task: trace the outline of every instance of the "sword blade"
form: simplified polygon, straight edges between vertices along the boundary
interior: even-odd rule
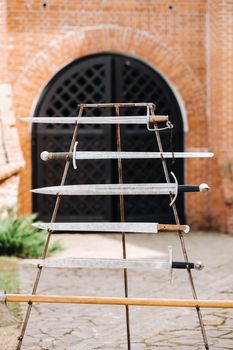
[[[60,231],[66,231],[95,232],[124,232],[133,233],[137,232],[144,233],[158,233],[158,228],[157,223],[98,223],[94,222],[88,223],[79,223],[72,222],[68,223],[33,223],[33,226],[43,230]]]
[[[33,193],[48,194],[55,195],[59,194],[64,195],[119,195],[123,194],[127,195],[160,194],[164,194],[175,193],[176,185],[174,184],[153,184],[147,183],[149,184],[115,184],[81,185],[74,185],[54,186],[35,189],[31,190]]]
[[[159,152],[119,152],[97,151],[78,151],[75,155],[76,160],[85,159],[144,159],[146,158],[151,159],[155,159],[163,157],[164,158],[207,158],[215,156],[210,152],[163,152],[162,154]],[[73,157],[73,152],[56,152],[52,153],[52,152],[43,151],[41,154],[41,159],[45,161],[58,159],[61,160],[66,160],[67,158],[72,159]]]
[[[132,102],[128,103],[120,103],[116,102],[118,103],[103,103],[89,104],[91,103],[83,104],[83,103],[78,105],[79,107],[90,108],[102,108],[117,107],[115,106],[122,107],[153,107],[155,106],[154,103],[149,102],[135,103]]]
[[[145,116],[125,116],[117,117],[113,116],[101,117],[36,117],[20,118],[20,120],[24,122],[37,123],[44,123],[61,124],[59,123],[66,124],[73,124],[77,123],[82,124],[148,124],[148,117],[144,115]],[[150,121],[155,122],[164,122],[168,120],[168,116],[164,115],[158,115],[150,116]]]
[[[167,269],[171,268],[171,264],[168,260],[166,261],[161,261],[141,259],[117,259],[95,258],[69,258],[65,259],[29,259],[24,262],[34,265],[39,265],[43,267],[54,268],[94,268],[117,269],[126,269],[124,268],[131,269]]]
[[[137,184],[111,184],[77,185],[71,185],[59,186],[45,187],[31,190],[31,192],[36,193],[43,194],[58,195],[159,195],[176,194],[177,189],[177,185],[174,183],[141,183]],[[210,188],[205,183],[200,185],[178,185],[178,191],[185,192],[189,192],[206,191]]]

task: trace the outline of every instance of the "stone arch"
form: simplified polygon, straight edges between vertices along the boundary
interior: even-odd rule
[[[174,87],[178,94],[181,96],[188,114],[189,132],[185,142],[185,149],[206,148],[206,127],[205,104],[203,89],[199,81],[191,69],[182,58],[179,54],[170,48],[164,43],[159,42],[157,38],[145,32],[130,28],[115,26],[97,26],[79,29],[79,32],[70,32],[65,34],[60,37],[53,38],[43,50],[39,51],[37,55],[25,66],[13,87],[16,113],[16,115],[25,117],[32,114],[39,97],[44,87],[51,78],[61,69],[69,63],[78,58],[87,55],[102,52],[111,52],[120,53],[131,56],[143,61],[159,71],[162,75],[169,83],[174,92]],[[31,187],[30,138],[28,127],[24,125],[19,125],[19,131],[26,160],[26,169],[22,176],[20,191],[21,211],[30,211],[31,206],[28,191]],[[188,176],[188,180],[197,179],[198,175],[200,176],[198,168],[193,167],[192,175]],[[197,121],[203,126],[198,129],[198,133],[193,131],[197,125]]]

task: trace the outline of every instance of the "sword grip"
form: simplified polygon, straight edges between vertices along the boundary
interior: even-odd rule
[[[157,224],[158,231],[182,231],[187,232],[188,228],[188,226],[186,225],[167,224]]]
[[[193,269],[195,268],[195,264],[192,262],[187,262],[173,261],[172,264],[172,268],[177,269],[185,269],[190,268],[188,269]]]
[[[181,261],[183,262],[177,261],[172,261],[172,265],[171,268],[180,269],[192,269],[201,270],[205,267],[204,266],[201,261],[195,262],[189,262]]]
[[[57,152],[55,153],[51,152],[43,151],[40,156],[43,161],[54,160],[63,160],[72,159],[73,155],[73,152]]]
[[[198,185],[178,185],[178,191],[181,192],[205,192],[209,190],[209,186],[206,184],[202,184]]]
[[[149,122],[151,123],[164,122],[168,121],[168,116],[166,115],[151,115],[149,118]]]

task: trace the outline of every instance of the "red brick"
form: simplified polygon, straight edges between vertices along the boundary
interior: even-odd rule
[[[206,0],[189,1],[185,0],[163,1],[146,0],[142,1],[133,0],[125,1],[69,1],[55,0],[45,2],[46,8],[40,0],[32,1],[18,0],[16,1],[1,1],[0,14],[0,28],[3,35],[0,39],[0,48],[3,53],[0,59],[0,78],[3,79],[4,65],[8,66],[7,78],[12,85],[15,110],[18,117],[31,115],[43,88],[58,71],[73,60],[88,54],[105,51],[120,52],[135,56],[157,69],[175,86],[184,102],[187,112],[189,129],[185,136],[185,150],[207,149],[216,151],[215,160],[188,160],[185,169],[185,182],[208,182],[213,189],[208,195],[188,195],[185,202],[187,218],[195,228],[213,228],[233,232],[232,206],[230,202],[232,187],[232,181],[228,172],[222,171],[233,158],[232,91],[232,24],[233,2],[223,0]],[[31,186],[31,144],[29,127],[17,122],[21,143],[26,161],[26,168],[21,177],[20,195],[21,211],[26,212],[31,211],[31,206],[29,190]]]

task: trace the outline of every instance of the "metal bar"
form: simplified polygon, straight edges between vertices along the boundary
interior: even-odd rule
[[[209,152],[165,152],[161,154],[160,152],[121,152],[99,151],[77,151],[75,155],[76,159],[80,160],[81,159],[140,159],[155,159],[159,158],[160,159],[162,155],[164,158],[207,158],[215,156],[213,153]],[[51,152],[43,151],[41,154],[41,159],[45,161],[50,160],[67,160],[67,158],[72,159],[73,157],[73,152]]]
[[[35,265],[40,267],[53,268],[90,268],[119,269],[169,269],[173,268],[178,269],[186,269],[187,267],[198,270],[202,270],[204,266],[201,262],[187,262],[181,261],[161,260],[161,261],[153,259],[130,259],[122,258],[124,259],[101,258],[81,258],[71,257],[73,258],[57,259],[27,259],[22,263],[26,264]]]
[[[120,152],[122,151],[121,140],[121,130],[119,122],[120,118],[120,113],[119,106],[115,106],[115,112],[117,116],[116,135],[117,147],[117,151]],[[128,350],[131,350],[131,342],[130,327],[130,323],[129,306],[127,305],[125,306],[126,318],[126,322],[127,340]],[[121,223],[125,223],[125,208],[124,197],[121,193],[119,196],[119,203],[120,215]],[[118,182],[119,184],[123,184],[123,173],[122,162],[121,158],[118,158],[117,162],[118,166]],[[126,235],[124,231],[122,231],[122,249],[123,259],[127,259],[126,248]],[[128,269],[124,268],[124,288],[125,296],[127,299],[128,295],[128,275],[127,270]]]
[[[18,338],[17,350],[20,350],[22,345],[23,340],[26,330],[31,311],[32,307],[32,303],[30,302],[28,306],[24,320],[22,324],[21,334]],[[55,222],[57,215],[57,214],[61,199],[61,195],[57,194],[56,200],[53,211],[51,219],[51,223]],[[77,123],[76,122],[74,129],[70,146],[69,151],[70,152],[72,152],[74,147],[79,128],[79,124]],[[38,267],[38,269],[33,287],[32,294],[36,294],[36,293],[41,275],[42,271],[42,267]],[[65,183],[67,177],[70,161],[71,160],[67,159],[63,172],[61,181],[60,185],[63,186]],[[48,233],[44,248],[42,254],[42,259],[45,259],[47,254],[52,231],[48,230]],[[83,113],[83,107],[80,107],[78,116],[81,117]]]
[[[137,184],[105,184],[83,185],[76,185],[56,186],[40,188],[31,190],[34,193],[56,195],[58,194],[63,195],[126,195],[160,195],[175,194],[177,191],[177,186],[173,183],[139,183]],[[185,191],[190,191],[194,192],[199,191],[206,191],[210,188],[205,184],[201,184],[199,185],[178,185],[178,191],[184,192]]]
[[[196,310],[201,330],[204,343],[205,347],[206,350],[209,350],[208,340],[207,337],[204,324],[202,314],[199,305],[196,305]],[[173,215],[174,213],[175,223],[180,226],[180,222],[175,201],[173,201],[173,197],[172,193],[170,193],[170,197],[172,205]],[[161,155],[161,160],[164,173],[166,181],[169,185],[171,183],[167,165],[165,158]],[[183,234],[182,232],[179,232],[179,236],[184,259],[187,263],[188,259],[188,256],[186,248],[184,239]],[[188,274],[191,287],[194,300],[197,300],[197,295],[191,271],[188,267],[187,272]],[[160,153],[163,154],[163,148],[159,131],[155,130],[155,135],[157,143],[159,150]],[[150,106],[150,112],[153,116],[155,111],[155,106]],[[157,129],[157,125],[155,124],[156,129]]]
[[[5,295],[5,302],[24,302],[31,303],[35,302],[42,303],[58,303],[87,304],[114,305],[121,305],[144,306],[171,307],[188,307],[219,308],[233,308],[233,300],[206,300],[202,299],[198,300],[188,299],[165,299],[143,298],[129,298],[111,297],[89,296],[68,296],[46,295],[7,294]]]
[[[83,118],[75,117],[36,117],[20,118],[20,120],[24,122],[37,123],[68,124],[73,124],[77,123],[82,124],[118,124],[116,123],[123,124],[147,124],[148,120],[147,116],[132,116],[130,117],[126,116],[122,116],[118,118],[113,116],[107,116],[105,117],[81,117]],[[168,121],[168,116],[164,115],[155,115],[150,117],[149,122],[151,123],[160,122],[164,122]]]
[[[76,222],[64,223],[59,222],[57,223],[42,223],[38,222],[32,224],[33,226],[43,230],[59,231],[63,231],[70,232],[68,231],[93,232],[121,232],[123,231],[129,233],[156,233],[159,231],[165,231],[169,232],[174,231],[183,231],[187,233],[189,232],[189,225],[171,225],[152,223],[145,223],[137,222],[139,223],[127,222],[128,223],[120,222],[115,223],[103,222],[102,223],[98,222],[84,223],[79,222],[75,223]]]

